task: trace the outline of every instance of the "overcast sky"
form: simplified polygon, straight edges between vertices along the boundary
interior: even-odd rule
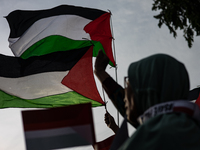
[[[169,54],[185,64],[189,74],[190,82],[190,88],[192,89],[200,85],[200,68],[199,70],[200,62],[199,55],[200,57],[200,37],[195,37],[193,47],[188,49],[187,43],[183,37],[183,32],[179,30],[177,39],[173,38],[166,26],[164,26],[160,29],[157,25],[158,21],[152,17],[159,12],[152,12],[151,9],[153,1],[149,0],[97,0],[24,0],[0,0],[0,44],[1,46],[0,53],[8,55],[12,55],[12,53],[8,46],[9,28],[6,19],[2,17],[7,15],[12,11],[18,9],[34,10],[51,8],[62,4],[66,4],[101,9],[106,11],[109,10],[112,12],[112,20],[115,42],[114,40],[117,58],[118,72],[118,82],[123,86],[123,77],[127,75],[127,69],[130,63],[150,55],[158,53],[162,53]],[[1,140],[0,149],[3,150],[25,150],[25,144],[24,140],[21,116],[21,109],[16,109],[10,108],[0,110],[0,142]],[[111,136],[113,132],[107,128],[103,120],[105,111],[103,107],[93,109],[96,139],[99,141]],[[116,111],[109,99],[105,99],[108,101],[108,111],[116,118]],[[115,69],[107,67],[107,71],[115,78]],[[90,145],[86,147],[72,148],[75,149],[92,149]],[[131,135],[134,130],[134,128],[129,127]],[[100,92],[101,94],[101,87]]]

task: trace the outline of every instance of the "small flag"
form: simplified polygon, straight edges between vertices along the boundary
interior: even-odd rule
[[[70,147],[87,145],[91,145],[95,143],[95,138],[93,122],[91,106],[90,102],[87,104],[72,105],[70,106],[57,108],[53,108],[41,110],[30,110],[22,111],[22,115],[26,145],[27,150],[40,150],[38,149],[45,150],[63,148]]]

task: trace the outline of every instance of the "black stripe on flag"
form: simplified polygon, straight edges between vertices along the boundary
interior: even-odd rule
[[[18,58],[20,57],[7,56],[0,54],[0,76],[2,77],[6,77],[13,78],[26,76],[35,74],[39,73],[57,71],[66,71],[71,69],[81,58],[87,51],[90,47],[84,47],[86,48],[74,49],[76,50],[62,51],[56,52],[41,56],[36,56],[26,59]]]
[[[101,10],[89,8],[73,6],[69,5],[61,5],[50,9],[33,11],[27,10],[16,10],[10,13],[6,18],[9,24],[11,32],[9,38],[17,38],[21,36],[33,23],[41,19],[53,16],[62,15],[68,15],[66,14],[72,15],[76,15],[92,20],[94,20],[102,15],[103,14],[108,12],[106,12]]]

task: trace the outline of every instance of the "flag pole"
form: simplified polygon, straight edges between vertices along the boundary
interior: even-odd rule
[[[105,109],[107,113],[107,102],[105,98],[105,95],[104,90],[102,85],[102,90],[104,101],[105,105]]]
[[[105,104],[105,109],[107,113],[107,103],[108,103],[105,98],[105,95],[104,90],[102,85],[103,100]],[[81,38],[89,41],[90,41],[93,46],[95,46],[90,40],[86,38]]]
[[[115,38],[114,40],[114,34],[112,22],[111,16],[112,14],[110,10],[108,8],[108,10],[110,14],[110,22],[111,28],[112,38],[113,40],[112,41],[113,45],[112,43],[113,47],[114,56],[115,64],[115,75],[116,81],[118,84],[117,70],[117,65],[116,61],[117,63],[116,58],[115,44],[114,42]],[[117,109],[117,123],[119,127],[119,112]]]

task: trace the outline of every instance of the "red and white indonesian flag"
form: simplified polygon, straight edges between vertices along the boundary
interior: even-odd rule
[[[70,106],[57,108],[53,108],[42,110],[34,110],[22,111],[22,116],[23,120],[24,130],[26,145],[27,150],[38,150],[40,149],[45,150],[62,148],[78,146],[87,145],[91,145],[95,143],[95,138],[93,122],[91,107],[90,103],[86,104],[72,105]]]

